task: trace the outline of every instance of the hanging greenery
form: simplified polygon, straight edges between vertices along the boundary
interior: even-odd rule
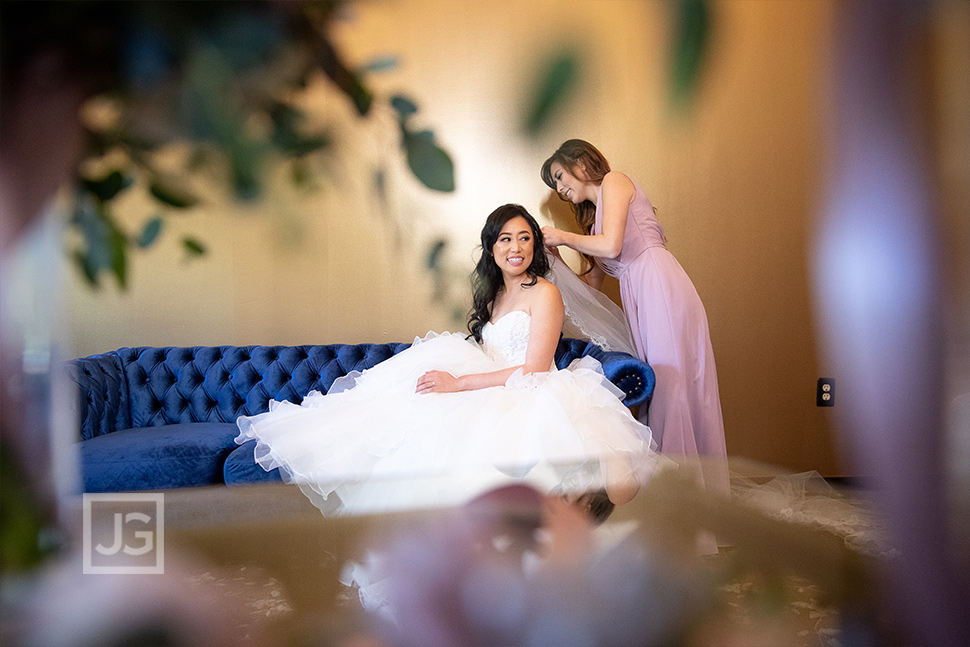
[[[91,286],[100,285],[105,274],[113,275],[123,289],[128,283],[128,257],[133,251],[150,247],[163,236],[167,217],[199,205],[200,197],[193,192],[191,179],[201,168],[219,169],[232,195],[241,200],[257,200],[263,193],[270,166],[283,161],[292,165],[291,179],[297,187],[310,185],[310,157],[333,148],[334,140],[325,130],[309,130],[303,111],[290,101],[314,78],[323,76],[346,99],[360,118],[367,119],[378,100],[366,85],[366,74],[393,66],[394,59],[382,59],[358,71],[350,67],[329,37],[329,27],[347,4],[339,0],[276,2],[270,0],[173,2],[165,0],[113,1],[5,2],[3,9],[3,62],[16,64],[16,57],[48,48],[83,73],[90,96],[103,98],[101,119],[88,119],[89,158],[112,160],[93,171],[78,174],[70,223],[80,236],[71,256]],[[415,131],[408,122],[416,107],[406,114],[400,111],[401,149],[415,178],[431,190],[454,191],[454,163],[429,130]],[[146,186],[159,211],[132,234],[126,231],[113,209],[115,199],[135,184]],[[176,141],[187,142],[192,148],[187,167],[174,171],[158,168],[155,154],[162,146]],[[188,237],[182,244],[189,255],[204,255],[205,244]]]

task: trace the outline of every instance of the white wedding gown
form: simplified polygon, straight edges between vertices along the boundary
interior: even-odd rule
[[[503,386],[456,393],[415,394],[417,379],[428,370],[442,370],[457,375],[489,372],[525,363],[531,317],[523,311],[514,311],[483,328],[481,346],[460,333],[430,334],[408,349],[366,371],[337,380],[327,395],[312,391],[300,404],[271,401],[267,413],[238,419],[238,444],[256,438],[255,460],[267,471],[279,467],[286,482],[296,483],[323,512],[366,513],[460,504],[490,488],[521,480],[542,490],[582,491],[606,487],[606,478],[624,478],[633,472],[643,484],[658,457],[651,449],[651,430],[634,419],[620,401],[621,392],[604,377],[599,361],[588,357],[575,361],[568,369],[528,375],[517,372]]]

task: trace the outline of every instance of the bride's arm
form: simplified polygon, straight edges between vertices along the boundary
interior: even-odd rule
[[[466,391],[504,385],[515,372],[521,369],[524,374],[549,371],[554,361],[564,317],[564,306],[558,289],[550,283],[542,281],[533,288],[536,292],[530,306],[531,319],[529,342],[525,364],[487,373],[472,374],[456,377],[444,371],[429,371],[419,378],[416,391],[420,393]]]

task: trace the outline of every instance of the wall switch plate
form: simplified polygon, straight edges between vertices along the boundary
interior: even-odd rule
[[[830,407],[834,406],[835,400],[835,378],[819,378],[817,382],[817,398],[816,403],[818,407]]]

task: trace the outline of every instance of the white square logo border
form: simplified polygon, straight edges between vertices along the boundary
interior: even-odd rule
[[[82,538],[83,560],[82,573],[87,574],[164,574],[164,493],[127,493],[83,493],[83,533]],[[154,517],[138,512],[131,512],[123,516],[119,512],[115,512],[115,544],[109,551],[105,551],[103,545],[92,546],[93,526],[94,518],[93,509],[98,503],[129,504],[154,504]],[[123,551],[129,554],[141,554],[154,552],[154,565],[99,565],[94,563],[93,552],[96,548],[102,555],[119,553]],[[141,545],[133,547],[122,543],[121,531],[124,524],[148,524],[154,519],[154,530],[137,530],[133,534],[141,540]]]

